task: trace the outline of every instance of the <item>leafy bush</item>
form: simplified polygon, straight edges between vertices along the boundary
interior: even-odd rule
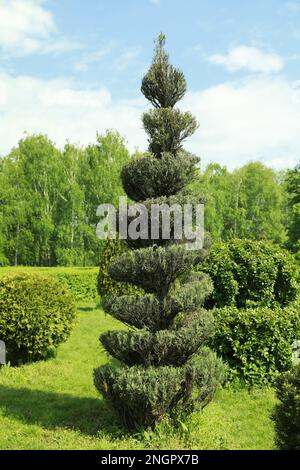
[[[97,268],[71,268],[67,270],[54,270],[53,275],[57,280],[70,289],[76,301],[80,301],[93,300],[97,298]],[[51,275],[51,271],[49,274]]]
[[[274,415],[275,427],[277,436],[276,440],[278,447],[284,450],[300,450],[300,364],[293,370],[285,373],[277,379],[276,388],[276,394],[280,402],[276,407]]]
[[[235,239],[225,243],[218,243],[214,245],[206,261],[198,268],[211,276],[214,286],[214,290],[208,301],[208,307],[236,306],[240,308],[253,304],[265,306],[279,305],[284,306],[295,300],[297,293],[297,279],[298,271],[293,256],[283,249],[268,242]]]
[[[203,408],[212,399],[217,387],[224,380],[224,370],[222,362],[209,350],[203,349],[201,354],[183,368],[178,368],[169,366],[144,368],[139,366],[116,368],[106,365],[94,370],[94,381],[96,387],[111,404],[121,417],[125,425],[130,429],[153,427],[156,422],[160,421],[166,413],[176,414],[182,404],[191,399],[187,393],[194,385],[199,394],[194,397],[194,401],[188,405],[194,409]]]
[[[46,358],[59,344],[68,338],[75,318],[75,307],[72,295],[66,288],[57,281],[51,278],[35,274],[18,273],[0,278],[0,337],[6,344],[8,352],[8,357],[11,362],[21,362]]]
[[[227,362],[230,367],[232,377],[238,376],[251,385],[273,382],[278,373],[290,369],[292,365],[292,344],[296,338],[300,338],[300,306],[296,303],[288,307],[271,309],[263,307],[242,309],[234,307],[227,307],[214,310],[215,326],[215,335],[211,345]]]

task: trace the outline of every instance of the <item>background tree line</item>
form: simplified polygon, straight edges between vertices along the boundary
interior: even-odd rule
[[[68,143],[61,152],[46,136],[40,135],[27,136],[5,157],[0,160],[0,264],[42,266],[71,265],[84,266],[98,264],[101,245],[95,234],[95,227],[97,222],[96,213],[97,206],[104,201],[116,203],[121,190],[119,177],[120,169],[129,158],[129,154],[121,137],[115,132],[109,131],[105,134],[97,137],[96,143],[85,148]]]
[[[67,143],[61,151],[45,135],[28,135],[6,156],[0,159],[0,265],[57,266],[85,266],[98,264],[102,245],[95,235],[95,228],[97,223],[96,208],[101,203],[117,203],[119,195],[123,194],[119,176],[121,169],[130,157],[124,141],[117,132],[109,131],[102,135],[97,135],[96,143],[85,147]],[[193,186],[194,191],[204,192],[207,201],[205,210],[206,228],[212,235],[213,240],[227,240],[233,238],[245,238],[259,240],[270,240],[287,247],[300,256],[300,165],[285,172],[277,172],[256,161],[231,172],[218,164],[211,164],[199,172]]]

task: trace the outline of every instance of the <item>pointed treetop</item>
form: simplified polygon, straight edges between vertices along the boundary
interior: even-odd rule
[[[165,49],[166,36],[162,33],[160,33],[157,38],[156,43],[155,52],[152,64],[148,72],[143,79],[142,83],[141,90],[145,97],[157,108],[173,108],[178,101],[183,97],[186,91],[186,81],[183,73],[169,64],[169,56]]]
[[[155,49],[154,62],[158,62],[160,61],[164,62],[168,62],[169,56],[167,52],[165,50],[166,37],[161,31],[155,41]]]

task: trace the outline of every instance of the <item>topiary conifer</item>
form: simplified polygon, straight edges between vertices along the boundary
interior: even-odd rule
[[[137,295],[109,295],[102,300],[105,311],[130,327],[124,331],[110,331],[101,335],[100,340],[107,352],[119,361],[119,365],[105,365],[93,371],[96,388],[108,399],[127,427],[134,428],[153,426],[166,414],[182,411],[191,412],[196,406],[203,407],[211,400],[223,374],[223,363],[205,346],[213,333],[213,322],[212,313],[202,308],[205,299],[212,291],[211,281],[207,275],[199,273],[189,273],[194,265],[204,260],[208,253],[209,243],[207,238],[201,250],[187,250],[184,242],[174,239],[166,240],[160,235],[157,240],[147,239],[127,240],[129,250],[114,260],[109,267],[109,274],[115,281],[133,284],[141,289]],[[197,130],[197,122],[189,112],[182,112],[174,106],[186,93],[186,83],[183,73],[172,66],[165,50],[165,36],[160,34],[157,41],[153,62],[142,82],[141,91],[155,108],[143,114],[142,120],[149,139],[149,152],[130,161],[123,169],[121,175],[124,190],[133,201],[142,202],[147,208],[152,204],[166,204],[195,202],[195,198],[185,189],[194,177],[198,159],[183,149],[183,141]],[[197,196],[197,202],[203,202],[202,196]]]

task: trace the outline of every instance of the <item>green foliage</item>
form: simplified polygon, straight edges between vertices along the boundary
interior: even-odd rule
[[[202,273],[193,273],[193,275],[187,277],[184,284],[178,289],[178,284],[173,287],[163,301],[163,310],[158,299],[154,294],[134,295],[123,295],[119,296],[113,295],[106,295],[103,299],[103,304],[104,310],[108,312],[117,319],[127,324],[136,328],[144,329],[154,332],[160,327],[169,328],[172,324],[175,317],[180,313],[182,314],[193,311],[203,305],[206,298],[212,291],[212,283],[209,277]]]
[[[161,158],[157,159],[151,153],[144,156],[139,156],[133,157],[131,161],[124,166],[121,173],[122,184],[127,195],[135,201],[139,201],[162,196],[169,196],[178,192],[194,178],[195,172],[195,164],[200,159],[187,152],[181,150],[176,159],[169,153],[162,153]]]
[[[286,211],[284,206],[285,198],[285,188],[279,175],[272,169],[268,168],[259,162],[253,162],[231,172],[225,167],[215,164],[208,165],[204,171],[200,173],[191,186],[197,192],[204,192],[207,199],[205,210],[205,229],[210,232],[214,240],[226,240],[234,238],[244,238],[256,240],[271,240],[277,243],[284,244],[286,240]]]
[[[123,418],[124,423],[129,429],[151,426],[162,418],[166,412],[167,412],[182,399],[183,395],[182,384],[184,379],[181,369],[170,367],[153,368],[153,367],[145,369],[137,366],[131,367],[114,368],[108,365],[94,370],[94,376],[95,386],[101,391],[104,397],[109,399],[113,406]]]
[[[159,34],[153,62],[149,70],[143,79],[142,82],[141,90],[145,97],[157,108],[172,108],[185,95],[186,89],[186,81],[183,73],[179,70],[173,67],[169,62],[169,57],[164,48],[165,44],[165,35]]]
[[[96,288],[98,269],[96,268],[78,268],[80,267],[69,268],[55,267],[51,268],[37,267],[6,267],[4,268],[0,268],[0,277],[7,274],[17,274],[21,273],[34,274],[40,274],[51,277],[57,280],[70,290],[73,296],[76,301],[93,300],[98,297],[97,286]]]
[[[125,244],[121,242],[118,238],[114,239],[109,239],[109,238],[105,241],[102,253],[100,265],[100,268],[97,279],[97,289],[100,297],[104,297],[110,295],[114,295],[118,296],[125,295],[136,294],[140,291],[138,288],[130,284],[123,282],[118,282],[113,279],[109,274],[108,269],[110,263],[116,259],[121,255],[126,252],[126,248]]]
[[[139,315],[139,311],[145,312],[144,318],[141,316],[137,324],[128,323],[139,328],[138,324],[143,325],[149,321],[145,309],[149,310],[149,314],[153,321],[155,316],[154,311],[158,308],[152,305],[156,300],[151,296],[145,296],[145,304],[140,296],[143,291],[132,284],[128,283],[128,279],[125,277],[124,282],[117,282],[110,276],[109,269],[109,265],[116,261],[118,257],[127,253],[128,249],[124,243],[118,239],[107,239],[104,244],[98,277],[98,292],[104,303],[104,308],[121,321],[126,321],[130,313],[128,312],[135,308],[136,312],[132,312],[135,319]],[[205,298],[209,296],[212,292],[213,288],[210,277],[206,274],[193,272],[186,276],[185,283],[180,290],[173,290],[171,296],[167,301],[166,310],[168,311],[171,307],[174,312],[174,316],[181,311],[192,310],[197,306],[202,306]],[[133,307],[136,301],[140,302],[139,306]],[[197,258],[201,255],[198,251]],[[139,297],[136,300],[134,295]],[[151,307],[151,316],[149,309]]]
[[[284,308],[275,308],[271,309],[263,307],[243,309],[239,309],[235,307],[227,307],[214,310],[215,326],[215,335],[211,345],[230,366],[232,377],[238,376],[251,385],[257,384],[262,385],[274,381],[278,373],[290,369],[292,365],[292,344],[294,340],[300,337],[300,316],[299,302]]]
[[[91,379],[91,369],[107,362],[106,352],[95,347],[99,333],[120,328],[120,324],[97,308],[93,302],[80,303],[76,325],[69,339],[59,347],[55,359],[32,363],[20,368],[0,367],[0,450],[83,450],[112,449],[122,451],[126,449],[167,450],[190,449],[241,450],[274,449],[274,424],[270,416],[276,402],[272,388],[255,389],[249,390],[243,387],[226,387],[218,390],[213,402],[202,411],[196,412],[186,418],[180,416],[180,420],[188,429],[188,433],[182,433],[182,426],[178,424],[178,420],[163,419],[154,431],[146,431],[132,435],[122,429],[113,412],[98,395]]]
[[[234,178],[236,202],[235,222],[233,236],[239,238],[251,238],[257,240],[261,240],[270,239],[277,243],[284,243],[286,239],[285,229],[283,223],[285,219],[283,189],[278,176],[274,170],[267,168],[261,163],[257,162],[253,162],[248,164],[234,172]]]
[[[97,298],[97,268],[71,268],[69,269],[62,269],[54,271],[53,276],[71,291],[76,301],[85,301],[95,299]],[[51,269],[49,273],[51,276]]]
[[[201,261],[206,256],[206,251],[204,248],[198,251],[194,250],[186,250],[185,246],[178,245],[174,245],[166,248],[156,246],[133,251],[129,251],[116,259],[109,267],[109,273],[115,280],[120,281],[133,283],[143,289],[148,293],[154,293],[159,299],[163,299],[168,293],[172,285],[178,276],[185,273],[191,269],[196,263]]]
[[[75,317],[75,305],[72,296],[66,288],[52,278],[34,274],[19,273],[15,275],[10,275],[0,278],[0,338],[6,343],[9,360],[14,362],[43,359],[62,342],[66,341],[70,333]]]
[[[194,386],[200,390],[193,400],[193,405],[189,405],[192,409],[204,407],[212,398],[218,385],[223,379],[223,369],[221,361],[209,350],[204,350],[195,363],[182,368],[171,367],[167,366],[142,368],[138,366],[117,368],[107,365],[94,370],[95,385],[110,402],[122,417],[125,424],[129,429],[136,429],[152,427],[163,418],[166,413],[176,414],[190,397],[186,392]]]
[[[0,172],[0,200],[1,204],[0,225],[0,264],[35,266],[91,266],[98,265],[101,251],[101,244],[96,235],[95,226],[98,222],[95,211],[100,203],[115,203],[123,191],[119,174],[121,168],[130,158],[123,140],[117,132],[108,131],[103,135],[98,135],[96,144],[83,148],[67,143],[61,152],[45,135],[28,135],[1,161]]]
[[[135,209],[125,220],[121,218],[122,224],[127,225],[128,237],[126,241],[127,246],[133,249],[146,248],[151,246],[166,247],[176,244],[183,244],[185,235],[181,225],[178,226],[178,219],[181,220],[182,216],[181,208],[186,204],[190,204],[192,208],[192,215],[193,221],[196,221],[196,209],[197,205],[205,201],[204,196],[199,194],[191,194],[183,190],[176,194],[168,197],[164,196],[143,201],[143,206],[142,211],[149,221],[145,220],[141,223],[139,228],[141,236],[130,238],[130,223],[136,224],[137,215]],[[206,250],[210,245],[210,237],[206,237],[206,233],[204,243]],[[166,237],[165,227],[169,227],[169,232]],[[176,227],[180,235],[175,237],[176,231]],[[178,218],[174,217],[179,214]]]
[[[197,127],[197,121],[190,112],[182,112],[178,109],[168,108],[157,108],[144,113],[142,119],[145,131],[146,131],[149,137],[149,151],[153,153],[155,156],[160,157],[163,152],[169,152],[174,155],[182,149],[182,142],[196,131]]]
[[[204,347],[213,334],[212,317],[210,312],[200,308],[211,289],[211,284],[206,275],[189,276],[192,267],[206,258],[210,242],[207,237],[202,250],[188,250],[182,240],[175,239],[174,218],[170,216],[171,230],[167,242],[162,235],[163,214],[159,213],[155,220],[159,229],[155,237],[151,232],[155,225],[151,216],[146,230],[150,240],[142,236],[135,240],[128,238],[127,249],[122,255],[119,243],[106,244],[105,257],[99,274],[99,292],[103,294],[107,288],[114,293],[103,298],[103,305],[106,312],[140,331],[110,331],[101,335],[100,339],[107,352],[122,363],[120,368],[106,366],[95,370],[95,386],[111,403],[129,429],[153,426],[166,414],[173,414],[179,407],[182,413],[187,413],[195,409],[194,388],[199,388],[198,397],[202,407],[210,401],[223,376],[222,361]],[[152,203],[168,206],[199,203],[203,200],[202,195],[192,195],[185,187],[196,173],[197,159],[182,150],[182,141],[193,133],[197,127],[196,119],[189,113],[183,113],[173,107],[184,94],[186,86],[182,73],[169,66],[168,57],[164,50],[164,35],[159,35],[153,63],[141,86],[146,97],[157,108],[143,114],[143,124],[149,136],[149,153],[130,162],[122,171],[122,182],[127,195],[136,201],[143,201],[149,217],[149,210]],[[123,286],[111,284],[110,278],[119,283],[132,283],[140,289],[138,295],[126,295]],[[137,214],[130,220],[138,225]],[[119,250],[120,256],[112,258],[115,254],[114,250]],[[184,281],[181,286],[178,279],[184,276]]]
[[[177,366],[184,365],[199,349],[202,345],[206,344],[208,340],[213,334],[213,320],[211,312],[204,310],[200,310],[197,312],[186,316],[181,326],[168,330],[162,330],[152,333],[146,330],[134,331],[115,331],[102,334],[101,338],[101,342],[104,347],[111,355],[130,366],[137,364],[145,367],[170,365]]]
[[[287,194],[288,224],[288,246],[296,253],[298,258],[300,259],[300,164],[298,164],[293,170],[289,170],[286,175],[285,187]]]
[[[276,441],[279,448],[283,450],[300,450],[300,363],[294,370],[281,374],[276,383],[276,395],[280,402],[276,407],[274,415],[275,425],[277,436]]]
[[[223,243],[218,243],[214,245],[205,263],[198,268],[209,274],[214,284],[214,290],[208,301],[208,305],[220,307],[233,305],[242,308],[250,304],[256,304],[269,306],[278,304],[284,306],[295,300],[298,288],[297,280],[298,272],[294,259],[289,253],[277,246],[270,243],[236,239]]]

